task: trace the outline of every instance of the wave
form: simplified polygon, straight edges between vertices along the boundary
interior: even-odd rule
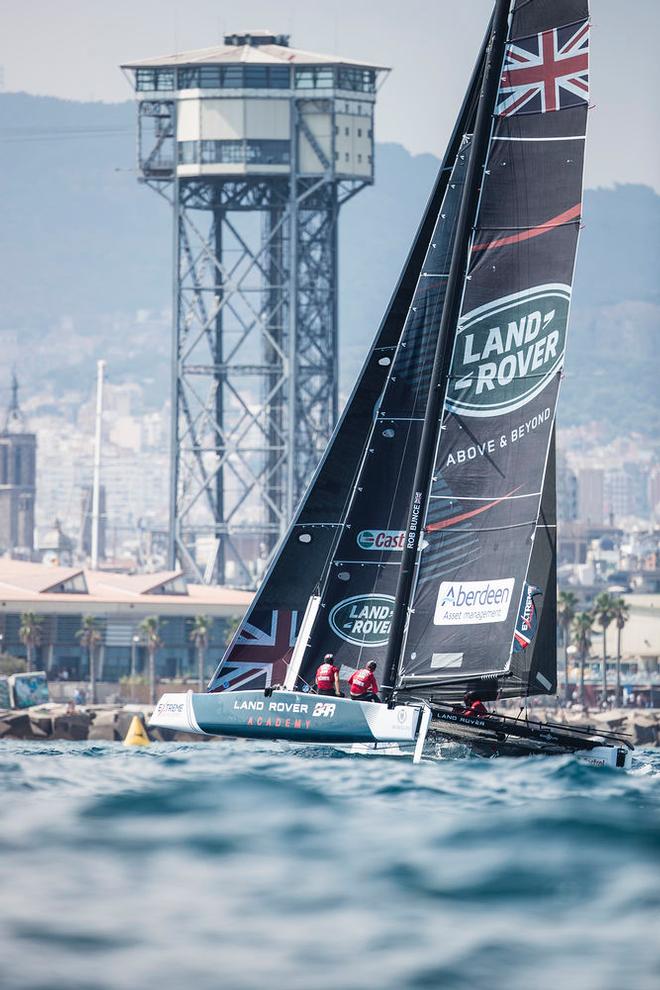
[[[132,990],[137,985],[176,990],[187,984],[206,990],[252,990],[267,983],[299,990],[337,990],[441,987],[454,990],[484,982],[491,988],[548,987],[561,983],[585,990],[655,989],[660,950],[651,935],[660,918],[658,753],[638,753],[636,770],[628,774],[587,767],[569,757],[510,759],[429,759],[417,768],[405,760],[365,760],[322,747],[304,751],[294,746],[227,744],[158,744],[136,752],[114,744],[11,744],[0,749],[0,779],[12,788],[0,807],[0,884],[14,894],[0,902],[5,934],[0,936],[4,990]]]

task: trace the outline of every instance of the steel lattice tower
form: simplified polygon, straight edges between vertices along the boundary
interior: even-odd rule
[[[169,566],[179,563],[199,579],[253,588],[286,526],[330,436],[337,417],[337,222],[340,205],[373,181],[373,114],[380,67],[291,49],[287,37],[263,32],[226,36],[224,46],[127,64],[138,100],[139,178],[169,200],[174,216],[172,403]]]

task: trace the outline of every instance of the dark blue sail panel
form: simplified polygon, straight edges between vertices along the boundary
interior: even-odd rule
[[[572,282],[581,212],[583,160],[588,94],[588,25],[583,3],[561,2],[551,6],[534,0],[516,5],[506,49],[476,222],[467,251],[467,272],[449,374],[423,542],[418,558],[415,591],[400,668],[402,684],[438,682],[510,673],[519,616],[526,606],[528,585],[535,584],[550,598],[551,557],[545,554],[543,571],[532,580],[530,568],[539,534],[539,519],[564,356]]]

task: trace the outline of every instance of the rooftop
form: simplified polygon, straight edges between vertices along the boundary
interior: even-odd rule
[[[207,610],[215,614],[232,615],[242,614],[253,599],[252,593],[218,586],[189,584],[182,571],[169,571],[146,574],[127,575],[75,567],[52,566],[0,558],[0,609],[10,611],[15,609],[49,612],[79,612],[136,610],[151,612],[179,612],[195,614]]]
[[[386,67],[363,61],[350,59],[340,56],[322,54],[289,47],[288,36],[274,34],[267,31],[252,31],[226,35],[223,45],[132,61],[120,66],[125,69],[134,69],[146,67],[161,67],[247,63],[251,64],[270,65],[292,64],[299,65],[345,65],[386,71]]]

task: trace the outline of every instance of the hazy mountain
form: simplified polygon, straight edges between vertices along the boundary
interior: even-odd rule
[[[112,378],[145,382],[150,400],[160,405],[168,387],[171,220],[166,202],[135,180],[135,108],[133,104],[77,103],[18,94],[0,94],[0,169],[2,222],[0,226],[0,326],[4,363],[16,363],[27,390],[89,390],[95,357],[106,357]],[[560,406],[564,424],[603,419],[614,433],[634,429],[660,431],[655,343],[660,327],[660,295],[657,266],[660,255],[660,196],[644,186],[622,186],[586,191],[585,224],[579,254],[566,380]],[[415,230],[439,162],[432,155],[412,156],[399,144],[378,145],[375,186],[362,192],[343,208],[340,224],[340,296],[342,389],[348,391],[384,309]]]

